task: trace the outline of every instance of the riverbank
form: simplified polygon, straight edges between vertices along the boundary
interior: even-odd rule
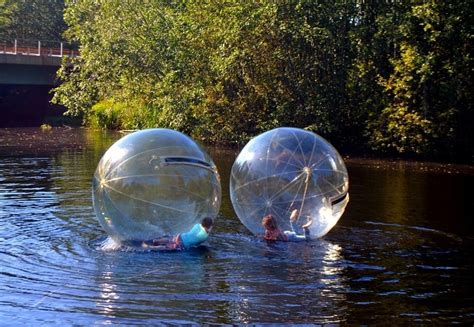
[[[39,128],[0,128],[0,155],[28,153],[37,153],[46,151],[49,153],[55,149],[62,151],[65,149],[80,149],[85,146],[90,145],[98,140],[109,140],[110,145],[124,134],[123,132],[111,130],[99,130],[80,127],[55,127],[47,130],[43,130]],[[352,166],[362,166],[382,170],[398,170],[455,174],[459,174],[474,175],[474,165],[442,162],[415,160],[409,160],[398,158],[352,155],[347,154],[341,151],[344,160]],[[223,155],[230,154],[237,155],[241,148],[236,147],[209,145],[204,145],[208,148],[213,149],[216,155]],[[86,144],[83,140],[87,140]]]

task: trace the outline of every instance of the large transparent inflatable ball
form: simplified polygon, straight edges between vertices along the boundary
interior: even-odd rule
[[[189,230],[206,216],[215,218],[219,210],[221,198],[220,178],[213,161],[200,146],[189,137],[177,131],[166,129],[148,129],[129,134],[119,140],[109,148],[100,161],[93,178],[93,205],[100,224],[115,242],[150,240],[156,238],[175,235]]]
[[[236,159],[231,171],[230,188],[231,201],[238,217],[247,228],[256,235],[263,234],[262,218],[270,213],[277,221],[278,227],[283,231],[289,231],[301,235],[306,234],[302,226],[311,221],[309,228],[309,236],[314,239],[325,235],[337,222],[342,215],[349,200],[348,191],[348,173],[342,158],[331,144],[321,137],[309,131],[295,128],[276,128],[260,135],[251,140],[242,150]],[[290,217],[293,213],[295,220],[291,224]]]

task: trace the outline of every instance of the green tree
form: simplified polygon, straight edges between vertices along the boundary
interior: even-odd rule
[[[402,6],[396,13],[401,17],[397,30],[399,41],[394,55],[390,59],[393,69],[389,77],[380,80],[388,96],[388,101],[385,107],[369,125],[372,131],[371,140],[375,148],[384,151],[429,155],[454,154],[460,148],[455,145],[460,143],[458,138],[465,139],[466,126],[472,123],[472,109],[469,102],[472,87],[471,76],[472,59],[469,53],[469,39],[472,34],[467,27],[466,23],[471,15],[467,2],[457,5],[435,2],[417,2]],[[472,143],[466,146],[472,154]],[[465,121],[459,121],[461,116]]]
[[[343,117],[347,102],[345,89],[351,49],[349,40],[350,16],[354,6],[345,2],[340,2],[335,4],[301,1],[286,3],[262,2],[256,4],[246,3],[227,7],[222,11],[210,6],[202,16],[213,17],[208,27],[215,29],[218,27],[218,46],[211,50],[211,66],[215,72],[211,79],[212,83],[205,88],[205,99],[199,107],[205,122],[199,135],[207,132],[209,139],[223,139],[232,142],[245,140],[249,137],[274,127],[288,125],[311,129],[323,134],[338,135],[338,121]]]
[[[455,4],[435,2],[346,2],[295,1],[287,2],[264,1],[254,2],[203,1],[67,0],[65,18],[69,27],[66,34],[71,40],[80,44],[81,57],[65,62],[59,74],[63,82],[56,90],[54,100],[67,106],[70,114],[81,115],[91,124],[119,128],[167,127],[180,130],[207,142],[234,144],[244,142],[254,135],[278,126],[294,126],[309,129],[325,136],[333,143],[346,149],[373,150],[382,153],[417,155],[462,155],[465,159],[472,155],[472,61],[471,57],[472,11],[467,0]]]
[[[62,40],[62,34],[66,27],[63,17],[64,4],[64,0],[25,0],[21,1],[17,0],[0,0],[0,39],[5,40],[21,39],[42,40]]]

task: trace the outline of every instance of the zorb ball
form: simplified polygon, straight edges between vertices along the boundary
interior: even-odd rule
[[[179,132],[167,129],[148,129],[129,134],[119,140],[109,148],[100,161],[93,178],[93,203],[95,212],[101,225],[115,242],[150,240],[156,238],[172,236],[189,230],[206,216],[215,218],[219,210],[221,198],[220,179],[215,164],[202,148],[189,137]]]
[[[304,236],[303,225],[312,220],[309,230],[312,239],[325,235],[337,222],[343,213],[349,200],[348,191],[348,174],[344,162],[334,147],[321,137],[311,132],[295,128],[276,128],[260,135],[251,140],[242,150],[233,164],[230,181],[230,193],[233,206],[237,215],[244,225],[254,234],[263,234],[262,218],[269,214],[273,215],[282,231],[291,231]],[[297,209],[295,223],[290,223],[290,216]]]

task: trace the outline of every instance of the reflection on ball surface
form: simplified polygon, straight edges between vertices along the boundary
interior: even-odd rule
[[[277,128],[264,133],[254,138],[245,146],[236,159],[232,168],[230,183],[230,193],[233,206],[237,215],[244,225],[254,234],[263,234],[264,230],[261,224],[262,218],[268,214],[272,214],[276,219],[280,229],[293,231],[299,234],[305,234],[301,226],[311,220],[313,221],[309,228],[311,238],[317,238],[326,234],[337,222],[342,215],[349,200],[348,191],[348,173],[342,158],[333,146],[320,136],[305,130],[294,128]],[[299,214],[295,223],[291,225],[289,219],[291,214],[296,208]]]
[[[215,164],[202,148],[189,137],[179,132],[167,129],[147,129],[130,134],[122,138],[112,145],[100,160],[93,179],[93,202],[95,212],[101,225],[114,241],[141,241],[166,236],[170,236],[187,231],[207,216],[215,218],[219,210],[221,198],[220,179]]]

